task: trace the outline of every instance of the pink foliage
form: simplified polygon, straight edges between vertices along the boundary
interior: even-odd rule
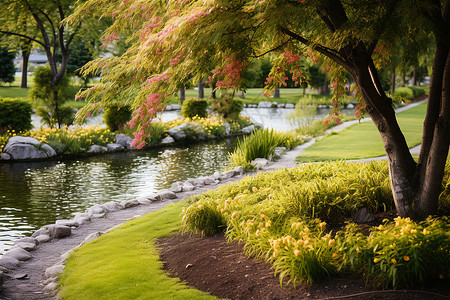
[[[212,71],[213,76],[208,78],[210,83],[214,79],[219,79],[216,84],[216,87],[221,88],[235,88],[239,87],[241,79],[241,72],[243,68],[243,64],[240,60],[233,58],[227,58],[224,60],[229,61],[223,68],[220,67]]]

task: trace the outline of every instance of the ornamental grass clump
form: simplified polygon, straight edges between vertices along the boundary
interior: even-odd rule
[[[351,218],[358,209],[365,207],[373,214],[394,208],[388,177],[387,163],[383,160],[367,163],[330,162],[302,165],[294,168],[259,174],[188,199],[188,206],[183,209],[182,225],[184,229],[211,234],[225,230],[227,240],[243,242],[246,255],[270,261],[281,282],[303,283],[314,283],[330,277],[339,272],[350,273],[367,277],[379,286],[399,288],[425,284],[435,279],[449,278],[449,256],[450,235],[448,217],[430,219],[419,224],[407,219],[398,218],[393,221],[387,221],[363,234],[359,225],[351,223],[336,232],[331,228],[340,228],[343,220]]]
[[[262,130],[257,130],[248,136],[244,136],[242,140],[239,140],[233,153],[230,154],[229,159],[232,166],[242,166],[246,169],[252,169],[251,162],[257,158],[263,158],[268,159],[274,152],[276,147],[282,146],[290,149],[299,144],[299,138],[292,134],[278,131],[271,129],[266,129]]]

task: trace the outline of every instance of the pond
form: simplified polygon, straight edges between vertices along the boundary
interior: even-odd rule
[[[101,203],[134,199],[160,189],[170,187],[173,182],[210,175],[226,166],[228,153],[233,150],[233,140],[223,140],[182,147],[175,147],[157,150],[121,153],[78,159],[67,159],[59,161],[4,163],[0,164],[0,255],[10,248],[14,240],[29,235],[41,226],[53,223],[58,219],[68,219],[76,212],[80,212],[97,203]],[[289,109],[261,108],[245,108],[241,115],[250,117],[253,121],[261,124],[266,128],[272,128],[283,131],[293,129],[294,125],[286,120],[286,116],[293,110]],[[161,114],[161,121],[168,121],[180,117],[178,110]],[[330,109],[318,109],[314,118],[319,119],[327,115]],[[101,125],[101,115],[89,120],[88,125]],[[34,126],[39,127],[39,118],[33,116]]]
[[[53,223],[58,219],[67,219],[72,217],[74,213],[83,211],[97,203],[135,199],[161,189],[170,187],[173,182],[210,175],[226,166],[227,162],[227,155],[233,148],[233,140],[223,140],[183,147],[176,147],[154,150],[111,154],[80,159],[72,159],[61,161],[53,161],[0,164],[0,255],[12,245],[14,240],[29,235],[42,226]]]

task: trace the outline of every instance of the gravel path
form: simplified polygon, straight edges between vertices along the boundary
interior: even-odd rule
[[[160,209],[167,205],[179,201],[196,194],[204,192],[210,189],[214,189],[221,185],[237,181],[249,175],[253,175],[257,172],[242,175],[238,175],[226,180],[222,181],[217,185],[206,185],[189,192],[185,192],[177,193],[178,198],[161,202],[152,202],[151,204],[141,205],[113,212],[109,212],[103,218],[95,218],[75,229],[72,229],[72,234],[68,237],[61,239],[54,239],[47,243],[39,244],[36,249],[32,253],[32,258],[26,262],[22,262],[19,268],[8,272],[3,285],[3,290],[0,295],[0,299],[5,300],[51,299],[55,299],[52,293],[44,291],[46,277],[45,274],[46,269],[62,261],[62,258],[66,253],[79,246],[85,239],[89,235],[100,232],[104,233],[132,219]],[[311,141],[299,146],[283,155],[281,159],[270,163],[261,171],[265,172],[272,171],[281,168],[290,168],[296,166],[295,158],[300,154],[309,146],[315,142],[313,138]],[[333,129],[335,131],[341,130],[355,123],[353,122],[348,122],[343,125]],[[420,146],[413,148],[413,151],[417,152]],[[26,277],[23,279],[13,279],[16,277]],[[384,159],[387,157],[380,157],[374,159]]]

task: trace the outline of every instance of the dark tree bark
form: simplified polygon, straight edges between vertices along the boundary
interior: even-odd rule
[[[350,73],[358,87],[369,115],[380,133],[388,159],[391,187],[397,211],[400,216],[421,219],[438,212],[438,199],[449,149],[450,135],[450,41],[448,37],[450,33],[450,0],[446,0],[442,12],[432,21],[439,25],[435,32],[437,47],[434,63],[427,110],[423,132],[421,151],[418,163],[412,158],[405,139],[396,119],[391,99],[386,96],[381,86],[378,74],[371,57],[372,50],[358,40],[354,40],[340,49],[331,51],[327,48],[320,45],[314,44],[315,50],[330,58],[343,67]],[[346,15],[339,0],[329,0],[329,5],[322,11],[332,31],[337,29],[346,22]],[[311,45],[309,41],[288,28],[281,28],[282,32],[294,39],[304,44]]]
[[[178,94],[181,104],[185,101],[185,88],[183,87],[184,88],[180,88]]]
[[[391,69],[391,86],[390,91],[391,95],[393,95],[395,91],[396,83],[396,74],[394,65]]]
[[[204,83],[201,79],[198,83],[198,97],[199,99],[203,99],[204,97]]]
[[[278,86],[279,85],[275,86],[274,94],[274,98],[280,98],[280,90]]]
[[[21,70],[22,74],[21,79],[21,83],[20,87],[23,88],[27,88],[28,69],[28,65],[30,53],[29,49],[25,48],[27,49],[22,49],[21,53],[22,57],[22,63]]]

